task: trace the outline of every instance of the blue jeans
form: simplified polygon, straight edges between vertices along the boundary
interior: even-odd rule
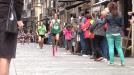
[[[107,36],[105,36],[102,42],[101,46],[102,50],[101,48],[102,52],[102,54],[104,58],[109,59],[109,50],[108,43],[106,37]]]
[[[51,38],[51,34],[49,34],[48,37],[48,42],[46,43],[51,44],[52,40]]]
[[[81,54],[86,54],[86,49],[85,42],[84,33],[82,33],[84,32],[80,33],[80,38],[81,50]]]

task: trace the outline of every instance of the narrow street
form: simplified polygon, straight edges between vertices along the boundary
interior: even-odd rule
[[[108,62],[96,62],[90,59],[88,58],[90,57],[85,57],[74,55],[64,54],[66,53],[64,49],[62,48],[60,48],[56,57],[53,57],[51,53],[51,46],[49,45],[45,45],[43,49],[39,49],[37,48],[37,44],[32,43],[32,44],[27,45],[29,44],[22,45],[18,44],[17,50],[16,59],[13,59],[11,63],[10,71],[10,75],[134,75],[134,59],[132,58],[126,58],[126,66],[124,67],[122,67],[119,65],[120,63],[118,58],[116,58],[116,62],[114,66],[112,66],[108,65]]]

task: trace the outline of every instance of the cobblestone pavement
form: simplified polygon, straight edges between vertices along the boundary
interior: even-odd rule
[[[90,59],[88,58],[90,57],[85,57],[74,55],[66,54],[65,50],[63,48],[59,48],[59,50],[57,56],[55,57],[52,56],[51,46],[49,45],[45,45],[43,49],[41,49],[37,48],[37,45],[33,43],[29,44],[28,46],[28,44],[22,45],[18,44],[17,48],[16,59],[13,59],[11,63],[10,71],[10,75],[134,75],[134,58],[126,58],[126,66],[124,67],[120,66],[120,63],[119,58],[116,58],[115,61],[116,62],[114,66],[112,66],[108,65],[108,62],[96,62]]]

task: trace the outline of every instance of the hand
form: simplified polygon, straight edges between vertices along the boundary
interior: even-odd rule
[[[131,16],[133,12],[128,12],[128,15]]]
[[[130,19],[129,21],[131,25],[132,24],[134,23],[134,20]]]
[[[50,32],[49,30],[48,34],[52,33]]]
[[[22,28],[23,30],[24,23],[21,21],[17,21],[18,28],[21,30]]]

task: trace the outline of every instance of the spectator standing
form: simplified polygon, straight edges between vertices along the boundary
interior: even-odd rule
[[[119,14],[118,9],[118,5],[114,2],[110,2],[108,5],[108,7],[110,11],[110,13],[107,18],[109,24],[108,27],[106,35],[108,41],[109,49],[110,60],[110,64],[112,64],[113,66],[114,62],[114,44],[115,42],[115,46],[120,57],[122,67],[125,63],[124,56],[124,55],[121,44],[121,37],[122,29],[121,29],[124,23],[123,20],[122,16]]]
[[[71,26],[68,25],[64,30],[63,33],[65,36],[66,45],[66,49],[67,53],[70,53],[71,55],[72,51],[72,30]]]
[[[23,26],[24,25],[22,21],[21,20],[21,16],[23,8],[23,0],[0,0],[0,75],[9,75],[9,69],[11,58],[15,58],[16,50],[17,38],[17,34],[7,33],[6,32],[6,23],[9,18],[7,18],[8,16],[10,6],[10,2],[11,4],[13,1],[14,5],[13,3],[13,8],[15,8],[14,10],[16,14],[18,27],[21,29]]]

